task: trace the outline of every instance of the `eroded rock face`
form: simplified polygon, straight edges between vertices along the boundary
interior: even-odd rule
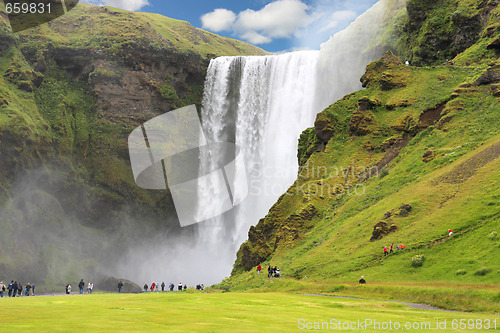
[[[371,127],[374,122],[374,116],[369,112],[364,112],[360,110],[356,110],[358,111],[354,112],[349,123],[349,134],[351,135],[362,136],[371,133]]]
[[[486,85],[491,84],[500,83],[500,65],[494,65],[487,69],[475,82],[475,84],[480,85]]]
[[[398,227],[395,222],[394,219],[398,217],[407,217],[412,210],[412,204],[404,203],[397,209],[393,209],[385,213],[381,221],[375,224],[370,241],[375,241],[383,238],[383,236],[397,231]]]

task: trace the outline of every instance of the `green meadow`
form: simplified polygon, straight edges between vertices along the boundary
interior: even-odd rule
[[[500,317],[486,314],[449,312],[415,309],[401,303],[367,300],[313,296],[287,293],[197,293],[188,291],[180,293],[106,294],[14,298],[3,298],[0,303],[0,332],[202,332],[256,332],[263,331],[284,332],[322,329],[346,332],[394,332],[404,330],[419,332],[456,331],[462,326],[469,332],[485,331],[484,327],[500,330]]]

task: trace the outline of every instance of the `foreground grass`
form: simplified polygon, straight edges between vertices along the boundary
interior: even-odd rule
[[[410,323],[421,328],[424,323],[429,323],[431,329],[425,331],[438,331],[436,323],[446,321],[447,327],[446,331],[452,331],[452,319],[497,320],[497,328],[500,323],[496,316],[481,314],[455,313],[438,311],[416,310],[399,303],[297,295],[284,293],[182,293],[117,294],[101,294],[78,296],[65,296],[18,298],[3,298],[0,303],[0,332],[156,332],[160,331],[179,332],[253,332],[271,330],[275,332],[299,330],[299,319],[303,327],[308,322],[329,322],[333,319],[342,322],[353,322],[369,320],[375,320],[380,323],[389,322]],[[369,331],[398,331],[369,326],[364,328]],[[351,332],[366,331],[356,328],[347,331]],[[481,331],[472,328],[469,332]],[[411,329],[418,332],[423,329]]]

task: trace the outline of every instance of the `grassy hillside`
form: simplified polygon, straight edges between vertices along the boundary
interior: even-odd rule
[[[159,49],[171,48],[183,52],[192,52],[207,58],[225,55],[262,55],[268,53],[263,50],[245,42],[223,37],[194,27],[188,22],[173,19],[157,14],[149,13],[133,12],[105,6],[94,6],[80,3],[74,9],[50,23],[22,32],[22,36],[28,39],[38,40],[42,38],[49,40],[55,45],[65,45],[75,48],[103,48],[115,53],[127,48],[148,46]]]
[[[404,54],[399,57],[389,52],[381,59],[370,64],[361,80],[366,89],[347,95],[317,115],[315,127],[304,131],[299,142],[298,158],[302,168],[295,183],[270,210],[269,214],[249,231],[249,240],[241,246],[233,271],[233,276],[221,284],[221,288],[232,290],[272,287],[272,283],[258,278],[254,272],[257,264],[278,266],[289,283],[299,290],[300,280],[307,284],[319,284],[356,282],[362,274],[373,284],[399,284],[403,281],[418,284],[439,283],[494,285],[500,284],[500,176],[498,172],[500,149],[500,65],[497,49],[485,45],[493,45],[498,35],[485,33],[498,25],[499,9],[495,4],[475,44],[455,56],[454,64],[423,67],[404,66]],[[383,248],[394,244],[395,253],[384,257]],[[497,290],[485,299],[498,303]],[[439,3],[446,9],[456,2],[444,1]],[[395,296],[401,298],[418,292],[409,291]],[[407,246],[402,252],[395,249],[398,243]],[[411,36],[419,36],[422,30],[412,31]],[[454,231],[453,237],[448,237],[448,228]],[[430,52],[428,59],[439,56]],[[471,7],[483,4],[469,2]]]

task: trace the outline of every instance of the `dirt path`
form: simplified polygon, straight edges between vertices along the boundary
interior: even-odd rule
[[[441,311],[445,312],[464,313],[468,313],[463,311],[448,310],[435,307],[425,304],[411,303],[400,301],[395,301],[381,300],[383,301],[376,300],[380,302],[395,303],[403,304],[411,308],[416,309],[422,310]],[[319,294],[302,294],[300,295],[308,296],[327,297],[343,299],[364,300],[369,300],[369,299],[341,296],[325,295]]]

